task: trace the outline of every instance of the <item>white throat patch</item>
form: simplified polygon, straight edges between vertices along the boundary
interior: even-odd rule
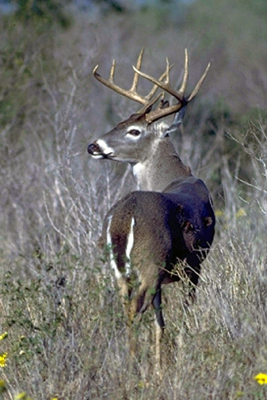
[[[139,163],[138,163],[134,165],[133,168],[133,172],[134,176],[138,179],[139,176],[143,173],[144,169],[145,168],[143,164]]]

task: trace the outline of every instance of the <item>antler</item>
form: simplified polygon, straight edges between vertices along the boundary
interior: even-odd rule
[[[170,68],[168,59],[166,59],[166,71],[165,71],[167,78],[165,82],[156,79],[151,76],[144,73],[140,71],[137,67],[133,67],[134,71],[141,76],[150,81],[168,93],[175,97],[178,101],[178,103],[164,108],[158,108],[150,113],[146,114],[146,118],[147,122],[151,123],[163,117],[177,112],[191,101],[192,101],[198,92],[207,74],[210,67],[210,62],[207,66],[205,71],[199,80],[191,94],[187,98],[184,96],[187,85],[189,72],[188,65],[188,56],[187,49],[185,49],[185,57],[184,74],[182,83],[180,89],[177,91],[173,89],[170,85],[169,80],[169,72]]]
[[[210,62],[207,66],[205,71],[197,83],[191,94],[186,99],[185,92],[187,85],[189,72],[188,53],[186,48],[185,51],[185,59],[183,80],[180,88],[178,91],[173,89],[170,84],[170,80],[169,75],[170,71],[173,66],[169,64],[168,58],[166,58],[166,69],[159,79],[156,79],[140,70],[141,68],[144,51],[144,49],[142,49],[137,60],[136,66],[132,66],[135,72],[131,88],[128,90],[122,88],[115,84],[114,79],[116,61],[113,59],[109,79],[105,79],[101,75],[97,73],[98,65],[94,68],[93,73],[94,77],[103,84],[118,93],[130,99],[143,104],[143,108],[137,112],[141,114],[144,113],[147,122],[151,123],[165,116],[176,113],[191,101],[192,101],[200,89],[210,67]],[[154,97],[155,94],[158,88],[162,89],[166,92],[170,94],[178,100],[177,104],[172,105],[162,108],[161,105],[153,111],[149,109],[158,101],[160,97],[163,97],[163,92]],[[137,88],[140,76],[154,83],[154,85],[150,92],[145,96],[142,96],[137,93]]]
[[[111,67],[109,79],[104,79],[101,75],[97,73],[98,65],[94,68],[93,73],[94,77],[103,84],[109,88],[122,95],[132,100],[136,101],[140,103],[144,106],[138,113],[143,113],[145,112],[156,103],[163,94],[161,93],[155,97],[153,97],[159,87],[158,83],[165,79],[166,76],[168,82],[169,70],[173,67],[168,64],[165,71],[156,82],[150,92],[146,96],[142,96],[137,93],[137,87],[139,80],[139,76],[143,73],[140,73],[144,51],[144,49],[142,49],[137,60],[136,67],[133,67],[135,71],[133,80],[131,88],[127,90],[120,87],[114,83],[114,78],[116,62],[114,59]]]

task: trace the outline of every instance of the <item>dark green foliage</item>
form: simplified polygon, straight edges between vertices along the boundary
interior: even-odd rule
[[[70,16],[65,12],[64,7],[70,2],[68,1],[63,2],[59,0],[17,0],[13,2],[16,4],[17,8],[15,16],[25,24],[29,24],[35,23],[38,25],[45,24],[47,27],[55,23],[59,24],[63,28],[67,28],[70,26],[71,22]]]

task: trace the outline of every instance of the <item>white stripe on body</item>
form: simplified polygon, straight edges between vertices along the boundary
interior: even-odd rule
[[[107,237],[107,244],[109,248],[110,256],[110,261],[111,267],[114,271],[116,279],[120,279],[122,276],[121,272],[120,272],[116,263],[113,251],[113,247],[112,240],[110,232],[110,228],[112,220],[112,215],[108,217]]]
[[[125,250],[126,259],[125,266],[126,276],[129,277],[131,273],[131,265],[130,256],[134,243],[134,229],[135,221],[134,217],[132,217],[131,222],[129,234],[128,233],[127,239],[126,252]]]
[[[129,235],[128,233],[125,254],[125,259],[126,257],[125,266],[125,273],[127,277],[129,277],[131,273],[131,264],[130,257],[131,253],[134,243],[134,231],[135,219],[132,217],[131,221]],[[113,251],[113,245],[110,230],[112,219],[112,215],[108,217],[107,238],[107,246],[109,247],[110,261],[111,267],[113,270],[117,279],[120,279],[122,276],[121,272],[120,272],[116,263]]]

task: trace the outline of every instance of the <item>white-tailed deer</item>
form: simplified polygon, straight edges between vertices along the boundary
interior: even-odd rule
[[[183,267],[184,275],[189,277],[192,287],[192,296],[200,274],[200,265],[207,255],[213,240],[215,220],[211,198],[208,190],[203,181],[193,176],[189,167],[185,166],[176,152],[169,136],[170,132],[175,130],[181,122],[186,105],[193,99],[199,90],[208,72],[209,64],[190,96],[185,97],[188,75],[188,56],[186,50],[183,81],[178,91],[172,88],[169,81],[170,66],[167,58],[166,70],[158,80],[140,71],[143,54],[142,49],[137,61],[131,90],[122,89],[114,83],[115,60],[112,65],[109,80],[105,79],[98,74],[96,65],[93,73],[96,79],[118,93],[142,104],[142,109],[88,146],[88,152],[95,158],[127,162],[131,164],[140,189],[129,194],[114,205],[106,215],[103,226],[103,243],[109,250],[111,267],[115,273],[128,322],[130,352],[135,353],[136,340],[131,328],[133,322],[140,323],[142,313],[152,304],[155,311],[156,341],[155,345],[156,359],[156,370],[160,372],[160,344],[164,326],[161,301],[161,285],[181,280],[181,275],[177,273],[177,264]],[[137,93],[137,87],[140,76],[152,82],[154,86],[147,96],[142,96]],[[159,87],[177,100],[173,106],[167,101],[163,101],[163,93],[155,94]],[[156,102],[160,104],[153,109]]]

